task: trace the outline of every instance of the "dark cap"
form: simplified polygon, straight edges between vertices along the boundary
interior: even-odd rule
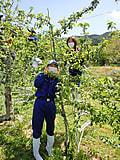
[[[58,68],[58,63],[54,60],[50,60],[47,65],[48,66],[51,64],[55,64]]]
[[[33,30],[30,31],[36,34],[35,30],[31,29]]]
[[[27,28],[28,31],[36,34],[35,30],[34,29],[30,30],[31,29]]]
[[[3,15],[0,15],[0,21],[2,19]]]

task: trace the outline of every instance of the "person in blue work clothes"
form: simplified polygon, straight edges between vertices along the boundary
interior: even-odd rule
[[[35,52],[36,51],[38,51],[38,47],[37,44],[38,38],[34,35],[36,34],[35,30],[31,29],[33,30],[28,29],[28,30],[30,33],[29,38],[28,36],[28,40],[33,42],[36,46]]]
[[[37,89],[35,96],[37,97],[35,101],[33,112],[32,122],[33,136],[33,154],[36,159],[37,160],[43,160],[39,153],[40,143],[40,137],[42,133],[42,130],[44,119],[46,120],[46,124],[47,140],[46,150],[47,150],[49,157],[51,154],[51,153],[54,141],[54,124],[56,112],[56,108],[54,100],[56,97],[55,93],[60,91],[61,90],[57,88],[57,84],[59,83],[57,76],[53,76],[53,75],[58,74],[58,63],[54,60],[50,60],[52,61],[49,61],[46,68],[45,69],[44,73],[40,73],[35,80],[34,85]]]

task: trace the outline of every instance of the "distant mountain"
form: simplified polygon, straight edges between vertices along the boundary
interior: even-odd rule
[[[90,45],[96,45],[102,41],[103,41],[103,38],[108,39],[110,38],[109,33],[110,35],[110,32],[106,32],[104,33],[99,35],[97,34],[92,34],[87,36],[92,40],[92,44]],[[76,38],[80,38],[82,36],[75,36]]]
[[[102,41],[103,41],[103,38],[108,39],[110,38],[109,33],[110,35],[110,32],[106,32],[100,35],[95,34],[89,35],[88,36],[91,40],[92,38],[92,45],[96,45]]]

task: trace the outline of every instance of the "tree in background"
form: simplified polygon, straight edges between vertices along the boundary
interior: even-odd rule
[[[107,26],[108,24],[108,30],[112,29],[111,30],[111,32],[110,32],[108,36],[110,38],[106,39],[103,36],[103,41],[99,42],[97,46],[93,46],[93,51],[92,49],[93,54],[91,54],[91,56],[89,60],[90,64],[94,65],[94,66],[96,65],[103,66],[107,65],[118,64],[120,63],[120,58],[119,60],[120,55],[120,51],[119,48],[120,44],[119,35],[120,35],[119,31],[116,27],[116,24],[112,22],[108,21]],[[112,31],[113,29],[116,31]]]
[[[109,61],[105,63],[111,65],[112,64],[116,64],[120,63],[120,41],[118,37],[113,37],[112,39],[106,47],[105,46],[104,53],[108,54],[106,56],[106,61]]]

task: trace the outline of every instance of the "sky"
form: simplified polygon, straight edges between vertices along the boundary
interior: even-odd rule
[[[62,19],[63,17],[68,18],[73,12],[77,12],[82,10],[84,7],[88,7],[90,4],[92,0],[58,0],[60,1],[54,0],[21,0],[21,2],[19,2],[19,8],[23,10],[25,10],[26,14],[29,10],[30,5],[31,6],[34,7],[34,8],[33,12],[36,13],[41,13],[41,12],[46,16],[48,12],[47,9],[48,7],[51,19],[51,23],[55,25],[56,29],[60,27],[58,21]],[[89,14],[84,15],[84,17],[77,22],[80,23],[86,22],[89,23],[90,27],[87,31],[90,33],[88,34],[102,34],[108,31],[107,28],[107,21],[109,20],[115,22],[118,30],[120,30],[120,2],[116,3],[115,0],[101,0],[100,3],[94,11]],[[74,29],[69,31],[69,34],[65,35],[62,35],[62,37],[67,36],[73,36],[77,35],[77,36],[81,35],[82,31],[80,27],[75,27]],[[43,30],[47,30],[47,26],[43,28],[45,29]]]

